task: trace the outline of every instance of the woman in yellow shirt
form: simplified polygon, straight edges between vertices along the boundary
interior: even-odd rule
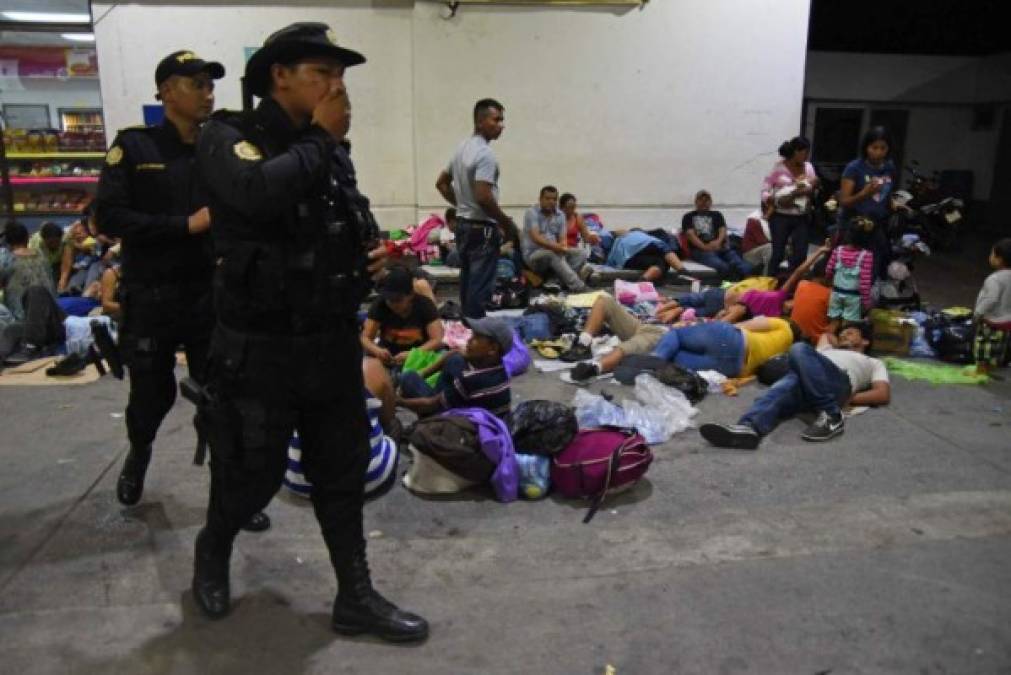
[[[786,319],[760,317],[736,324],[712,322],[672,329],[661,339],[654,351],[654,355],[693,371],[715,370],[728,377],[750,376],[763,364],[774,356],[786,352],[795,340],[800,338],[800,330]]]

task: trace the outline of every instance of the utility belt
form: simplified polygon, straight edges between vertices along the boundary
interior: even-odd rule
[[[278,335],[295,333],[304,334],[333,330],[356,315],[367,289],[368,280],[364,270],[356,269],[348,253],[328,247],[320,249],[290,249],[253,243],[244,243],[235,247],[220,262],[214,280],[216,312],[221,323],[240,331]],[[331,259],[336,255],[349,257],[344,265],[331,264]]]
[[[146,282],[123,279],[120,284],[119,291],[124,299],[129,298],[132,302],[155,303],[160,304],[184,301],[191,301],[209,293],[211,289],[211,277],[207,276],[204,280],[196,281],[186,279],[170,283],[160,282]]]

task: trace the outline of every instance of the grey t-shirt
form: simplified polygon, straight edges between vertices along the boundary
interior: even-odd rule
[[[828,348],[820,350],[821,354],[832,362],[849,377],[853,394],[869,389],[874,381],[889,382],[889,377],[887,369],[882,361],[853,350]]]
[[[557,242],[562,242],[565,234],[566,226],[564,214],[559,210],[550,215],[546,215],[539,206],[534,206],[527,210],[524,216],[524,222],[522,236],[522,250],[524,257],[528,257],[534,252],[542,248],[530,237],[530,232],[535,229],[545,238]]]
[[[457,203],[457,216],[464,219],[490,221],[494,220],[476,203],[474,185],[476,181],[491,183],[493,195],[497,202],[499,196],[498,181],[500,168],[488,142],[482,135],[476,134],[461,143],[447,168],[447,172],[451,175]]]

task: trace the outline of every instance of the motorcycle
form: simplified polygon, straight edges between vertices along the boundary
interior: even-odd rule
[[[909,209],[917,216],[917,220],[923,231],[921,237],[934,250],[954,250],[960,243],[960,225],[963,219],[964,202],[954,195],[943,195],[936,171],[929,177],[921,173],[918,162],[914,161],[906,168],[910,173],[907,190],[897,192],[895,196],[903,201],[902,206]]]

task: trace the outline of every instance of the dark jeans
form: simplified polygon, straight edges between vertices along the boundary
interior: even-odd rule
[[[726,277],[733,271],[741,277],[746,277],[753,273],[754,266],[743,260],[739,254],[733,249],[728,247],[718,251],[692,251],[692,257],[695,261],[713,268],[722,277]]]
[[[462,355],[455,353],[448,358],[444,365],[435,388],[431,387],[417,371],[409,371],[401,374],[399,382],[402,397],[406,399],[428,397],[440,393],[450,386],[456,378],[466,370],[467,362]]]
[[[725,298],[725,289],[721,288],[711,288],[704,291],[696,293],[686,293],[677,298],[679,305],[686,308],[694,308],[698,317],[712,317],[724,308]]]
[[[776,213],[771,216],[769,223],[772,240],[772,253],[768,267],[768,275],[773,276],[778,276],[780,272],[780,265],[784,259],[787,242],[791,241],[792,249],[789,265],[790,272],[803,263],[807,255],[809,216],[784,215]]]
[[[730,324],[719,322],[713,322],[673,329],[663,336],[653,351],[653,355],[693,371],[715,370],[728,377],[736,377],[742,372],[745,356],[745,341],[742,331]]]
[[[23,320],[12,323],[5,327],[0,335],[0,362],[16,350],[23,343],[42,348],[59,346],[65,339],[65,330],[63,322],[66,316],[49,290],[42,286],[33,286],[26,289],[22,297],[22,305],[25,315]]]
[[[457,245],[460,253],[460,299],[463,315],[470,318],[483,318],[485,314],[485,305],[490,301],[494,291],[497,266],[502,239],[498,226],[494,223],[462,219],[458,219],[456,234]]]
[[[779,420],[791,417],[800,412],[823,411],[838,415],[841,406],[847,402],[851,393],[850,381],[847,375],[808,343],[795,343],[788,352],[789,372],[764,393],[740,419],[740,423],[750,425],[761,435],[766,435],[774,429]]]

